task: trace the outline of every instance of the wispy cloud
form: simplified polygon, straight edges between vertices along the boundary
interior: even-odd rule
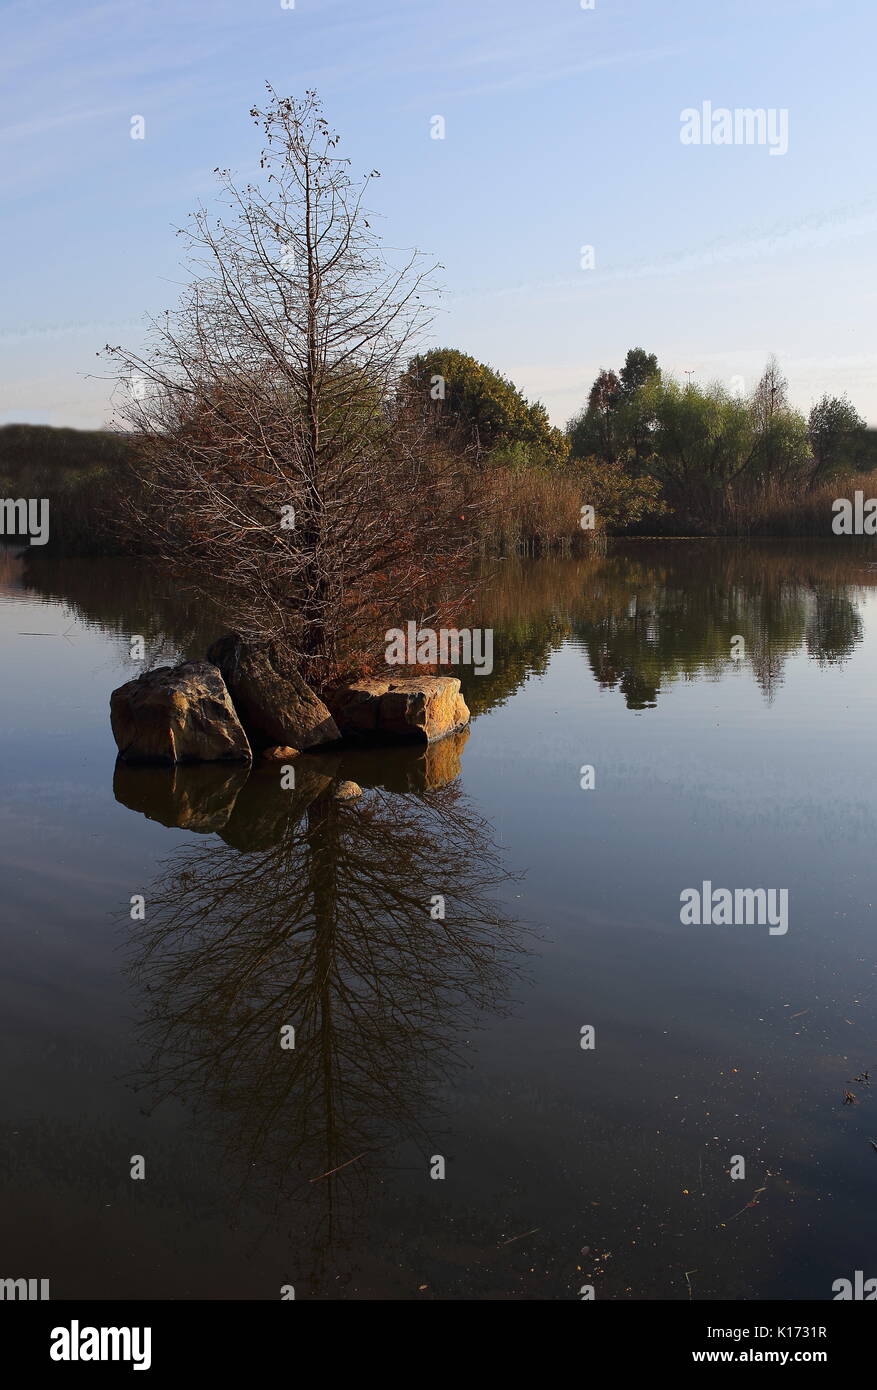
[[[0,127],[0,142],[21,142],[32,137],[41,135],[51,131],[109,117],[115,117],[127,111],[127,107],[117,106],[106,106],[98,108],[60,111],[53,114],[46,114],[27,121]]]
[[[810,250],[877,234],[877,200],[870,200],[854,208],[848,206],[815,214],[792,225],[776,225],[744,237],[721,239],[701,248],[690,248],[655,259],[629,262],[608,268],[583,271],[579,276],[523,281],[510,285],[461,291],[448,297],[454,301],[524,295],[550,298],[558,294],[568,296],[570,292],[591,293],[597,288],[638,279],[653,279],[686,275],[708,268],[750,261],[754,262],[798,251]]]
[[[25,326],[17,329],[0,333],[0,347],[12,346],[25,343],[58,341],[68,338],[83,335],[104,339],[109,335],[120,331],[127,332],[143,329],[143,323],[139,320],[99,321]]]
[[[531,60],[526,69],[506,77],[467,87],[449,88],[441,94],[457,99],[518,89],[519,90],[547,85],[557,85],[568,79],[593,71],[623,67],[638,67],[680,56],[685,50],[683,44],[656,48],[603,54],[564,65],[557,62],[556,54],[540,68],[535,68]]]

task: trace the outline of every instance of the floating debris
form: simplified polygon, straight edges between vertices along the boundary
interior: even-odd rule
[[[501,1248],[525,1237],[536,1233],[542,1228],[532,1228],[532,1230],[527,1231],[500,1243],[498,1248]]]
[[[759,1203],[759,1198],[760,1194],[767,1190],[766,1186],[762,1186],[753,1192],[753,1198],[738,1212],[730,1219],[734,1219],[749,1209],[756,1207]]]

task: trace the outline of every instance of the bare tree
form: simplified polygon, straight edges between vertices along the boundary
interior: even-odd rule
[[[142,354],[108,348],[126,390],[122,416],[137,437],[140,482],[127,520],[197,591],[221,593],[230,621],[252,638],[281,640],[298,655],[305,675],[318,679],[369,663],[390,617],[431,618],[438,574],[446,578],[466,550],[457,467],[393,412],[394,388],[406,356],[429,320],[430,272],[417,252],[393,257],[380,246],[362,201],[376,170],[354,185],[314,92],[299,101],[278,97],[269,85],[267,108],[250,112],[265,134],[260,181],[239,186],[228,170],[218,169],[222,190],[219,215],[201,206],[184,231],[190,279],[176,310],[152,321],[150,345]]]
[[[778,413],[788,407],[788,381],[783,373],[776,355],[771,354],[752,395],[752,409],[757,426],[762,433],[767,431]]]
[[[809,455],[805,424],[800,414],[791,407],[788,398],[788,382],[775,355],[771,355],[752,395],[751,410],[755,431],[755,446],[752,456],[749,481],[756,490],[778,485],[789,486],[796,481],[803,485],[807,478]]]

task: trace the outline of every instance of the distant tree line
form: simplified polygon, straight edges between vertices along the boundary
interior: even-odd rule
[[[654,355],[637,348],[630,350],[621,371],[600,370],[584,407],[568,422],[570,461],[593,459],[610,469],[619,465],[629,477],[646,476],[658,480],[667,512],[674,520],[710,529],[728,529],[729,523],[752,516],[766,502],[821,488],[831,480],[877,467],[877,437],[847,398],[824,394],[806,417],[788,402],[788,382],[773,357],[749,395],[716,382],[705,386],[665,378]]]

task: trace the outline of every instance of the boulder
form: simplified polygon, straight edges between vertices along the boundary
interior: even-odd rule
[[[222,676],[216,666],[204,661],[157,668],[130,681],[113,691],[111,697],[111,725],[121,758],[127,762],[177,763],[233,760],[252,761],[251,748],[237,715]]]
[[[431,743],[466,727],[470,720],[469,710],[460,692],[460,681],[456,677],[425,676],[388,679],[367,678],[345,685],[333,687],[324,692],[324,699],[343,736],[356,739],[401,740]]]
[[[340,735],[329,709],[300,676],[288,656],[275,644],[254,644],[233,633],[219,639],[208,649],[207,658],[219,667],[239,717],[254,749],[290,746],[299,750],[338,740]]]
[[[300,755],[300,750],[290,746],[270,746],[263,749],[261,753],[261,759],[265,762],[287,762],[296,758]]]

